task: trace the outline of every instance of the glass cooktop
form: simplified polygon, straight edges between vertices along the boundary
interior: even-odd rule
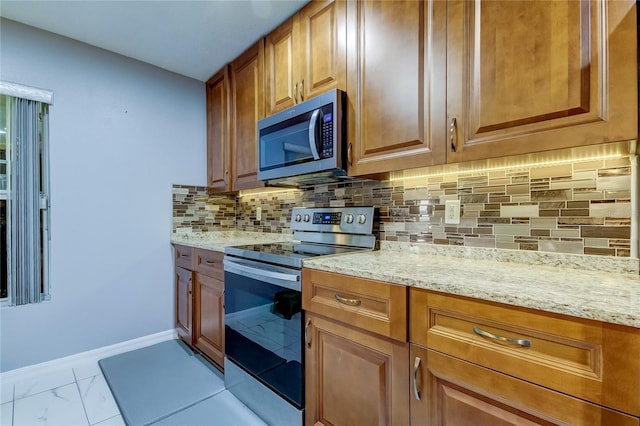
[[[293,242],[286,242],[282,243],[274,243],[254,244],[235,246],[229,246],[225,248],[225,253],[230,255],[297,268],[301,268],[303,259],[312,257],[342,253],[350,252],[359,249],[351,247],[343,247],[324,244],[320,244]]]

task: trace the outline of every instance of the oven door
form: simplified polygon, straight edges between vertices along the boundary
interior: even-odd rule
[[[303,344],[302,333],[304,317],[301,309],[300,270],[226,256],[224,260],[225,278],[225,350],[227,358],[299,409],[303,408],[304,403],[303,394]]]

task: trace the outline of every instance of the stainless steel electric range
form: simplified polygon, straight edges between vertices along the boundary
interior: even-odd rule
[[[352,252],[356,250],[373,250],[376,238],[373,233],[374,207],[342,207],[338,208],[293,208],[291,218],[291,228],[294,232],[292,242],[246,245],[226,248],[224,261],[225,279],[225,384],[227,389],[268,423],[274,425],[302,425],[304,416],[304,360],[303,341],[304,313],[301,307],[301,275],[302,261],[306,258]]]

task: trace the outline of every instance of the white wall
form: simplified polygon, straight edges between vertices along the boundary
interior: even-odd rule
[[[51,224],[51,300],[37,305],[1,308],[0,371],[6,371],[101,347],[173,328],[173,295],[171,240],[171,187],[172,183],[206,185],[206,135],[204,83],[65,38],[3,19],[0,27],[0,79],[54,91],[54,103],[50,110]]]

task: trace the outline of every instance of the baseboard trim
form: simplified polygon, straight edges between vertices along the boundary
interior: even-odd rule
[[[80,363],[87,362],[97,361],[104,358],[177,338],[177,332],[174,328],[165,331],[122,342],[88,351],[20,368],[0,373],[0,382],[7,383],[11,383],[20,381],[36,375],[45,374],[49,372],[71,367]]]

